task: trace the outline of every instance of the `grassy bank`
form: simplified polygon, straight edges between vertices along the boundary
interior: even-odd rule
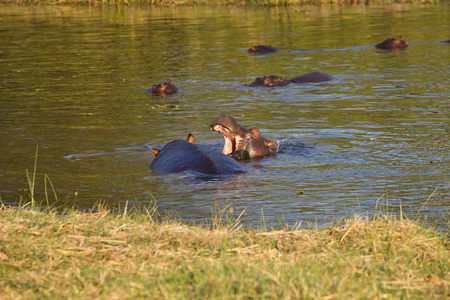
[[[403,3],[426,4],[433,4],[440,3],[442,0],[0,0],[0,3],[36,4],[75,4],[106,5],[152,5],[156,6],[177,5],[240,5],[278,6],[301,5],[317,5],[336,4],[340,5],[369,4],[384,4]]]
[[[152,214],[126,215],[114,215],[109,212],[83,213],[73,211],[63,214],[3,207],[0,211],[0,299],[62,299],[133,299],[137,298],[168,299],[268,298],[273,299],[377,299],[381,298],[444,299],[450,297],[450,262],[448,237],[434,231],[425,229],[408,220],[399,220],[383,217],[366,220],[356,217],[329,228],[266,231],[240,228],[238,222],[227,224],[214,223],[207,226],[182,224],[178,221],[153,221]]]

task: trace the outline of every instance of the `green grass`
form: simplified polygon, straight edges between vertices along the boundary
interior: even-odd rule
[[[450,295],[450,261],[448,236],[436,231],[426,229],[409,220],[379,216],[369,220],[358,217],[350,218],[328,228],[314,229],[268,230],[243,229],[239,224],[239,219],[229,222],[214,221],[210,224],[195,225],[183,223],[176,219],[155,221],[155,209],[143,214],[124,211],[117,215],[102,209],[94,213],[83,213],[72,210],[61,213],[3,206],[0,210],[0,299],[91,299],[95,298],[108,299],[255,299],[378,299],[382,298],[447,299]]]

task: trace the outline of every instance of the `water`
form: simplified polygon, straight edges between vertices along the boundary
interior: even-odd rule
[[[177,214],[188,220],[203,220],[229,205],[237,217],[243,210],[242,223],[250,226],[326,222],[355,213],[370,215],[380,208],[396,215],[401,208],[405,215],[424,218],[435,228],[447,230],[449,219],[449,77],[448,64],[450,45],[438,41],[450,39],[448,3],[437,5],[412,6],[400,4],[387,6],[260,8],[155,8],[35,7],[4,5],[0,6],[0,195],[3,202],[13,204],[26,200],[29,193],[26,170],[32,173],[38,145],[36,191],[39,199],[44,200],[46,186],[50,206],[64,204],[91,209],[99,200],[111,205],[149,205],[155,198],[160,212]],[[198,142],[220,150],[223,144],[222,136],[207,129],[210,122],[220,114],[231,114],[244,128],[258,127],[266,138],[279,142],[283,150],[275,157],[246,162],[247,174],[206,180],[189,174],[153,174],[149,168],[151,162],[150,147],[160,147],[173,139],[185,139],[188,133],[194,133]],[[319,70],[336,77],[334,82],[273,88],[250,88],[243,85],[263,75],[282,75],[288,78]],[[372,46],[386,38],[401,35],[411,43],[406,52],[379,51]],[[171,78],[181,92],[169,98],[154,97],[146,91],[152,85]],[[245,50],[255,44],[269,44],[283,50],[277,54],[249,55]],[[55,204],[49,179],[55,188],[58,200]]]

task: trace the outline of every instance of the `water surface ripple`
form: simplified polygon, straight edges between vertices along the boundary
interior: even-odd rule
[[[16,203],[29,198],[26,170],[33,172],[36,145],[39,145],[36,193],[43,200],[47,189],[50,206],[64,204],[91,209],[98,200],[111,205],[147,204],[156,199],[160,211],[178,214],[188,220],[205,220],[214,211],[230,206],[236,216],[245,210],[241,221],[249,226],[326,222],[355,213],[370,215],[380,209],[397,215],[401,207],[405,216],[422,216],[436,228],[447,229],[449,222],[449,78],[448,63],[450,45],[438,41],[450,39],[448,3],[436,5],[404,5],[339,7],[271,8],[153,8],[37,7],[2,5],[0,9],[0,124],[1,128],[0,175],[0,196],[4,203]],[[249,173],[223,178],[199,178],[190,174],[152,174],[150,147],[160,147],[173,139],[183,139],[192,132],[199,142],[221,150],[223,139],[219,134],[209,131],[208,124],[219,114],[232,114],[245,128],[258,127],[266,138],[279,142],[282,150],[277,156],[245,163]],[[273,88],[252,88],[243,86],[261,75],[282,75],[288,78],[319,70],[336,77],[334,82]],[[146,91],[151,85],[171,78],[181,92],[169,98],[154,97]],[[386,38],[400,36],[410,41],[410,47],[404,52],[381,51],[372,46]],[[245,50],[255,44],[270,44],[282,50],[278,54],[250,55]],[[59,200],[55,203],[48,177],[56,190]]]

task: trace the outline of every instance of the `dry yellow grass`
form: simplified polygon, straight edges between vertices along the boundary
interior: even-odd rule
[[[450,296],[449,283],[449,240],[441,233],[423,228],[410,221],[381,217],[370,220],[356,217],[329,228],[265,231],[221,225],[209,227],[183,224],[178,221],[157,222],[145,215],[118,216],[105,211],[97,213],[70,212],[62,215],[54,213],[3,207],[0,212],[0,299],[56,299],[132,299],[139,298],[166,299],[281,298],[285,299],[426,298],[446,299]]]
[[[407,3],[420,4],[433,4],[440,3],[440,0],[1,0],[0,2],[24,4],[32,4],[69,5],[79,4],[98,5],[139,5],[166,6],[184,6],[207,5],[234,5],[243,6],[247,5],[252,6],[279,6],[302,5],[361,5],[384,4]]]

